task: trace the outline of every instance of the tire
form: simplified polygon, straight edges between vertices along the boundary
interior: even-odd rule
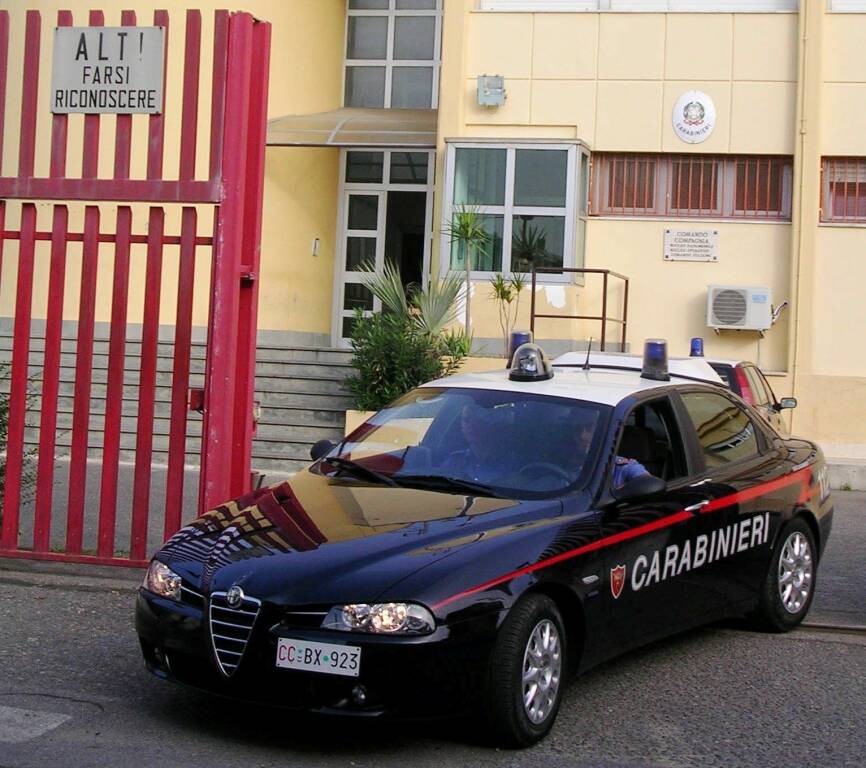
[[[561,615],[555,603],[545,595],[532,594],[523,598],[513,606],[498,633],[489,662],[484,693],[485,712],[488,729],[496,744],[508,748],[522,748],[537,742],[549,732],[556,718],[562,697],[567,660],[566,656],[567,640]],[[535,672],[536,691],[528,706],[524,702],[524,694],[530,694],[533,681],[524,682],[524,670],[528,673]],[[533,650],[542,652],[540,657],[533,654]]]
[[[799,625],[807,614],[814,595],[817,571],[817,550],[813,534],[808,524],[801,518],[795,518],[783,528],[772,556],[769,568],[761,589],[757,608],[750,618],[757,629],[774,632],[787,632]]]

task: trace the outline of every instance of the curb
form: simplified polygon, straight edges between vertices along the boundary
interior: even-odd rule
[[[829,470],[831,490],[866,490],[866,462],[855,459],[826,458]]]
[[[0,558],[0,584],[8,584],[53,589],[94,592],[136,592],[143,578],[143,569],[133,568],[28,560],[13,558]]]

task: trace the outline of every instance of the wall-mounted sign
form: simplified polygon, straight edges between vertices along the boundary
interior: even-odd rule
[[[695,144],[703,142],[712,134],[716,120],[716,112],[713,100],[706,94],[700,91],[688,91],[678,99],[673,109],[672,122],[674,130],[678,137],[685,142]]]
[[[163,27],[59,27],[55,29],[51,94],[51,112],[56,113],[74,113],[159,114],[163,109],[164,50],[165,36]]]
[[[717,262],[719,258],[718,237],[718,230],[670,229],[665,229],[664,238],[664,259],[675,261],[690,261]]]

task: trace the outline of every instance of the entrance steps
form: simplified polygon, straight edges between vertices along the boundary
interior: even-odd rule
[[[322,438],[337,440],[343,437],[346,409],[353,407],[351,399],[341,384],[351,372],[351,351],[320,347],[283,346],[260,345],[257,350],[255,398],[260,402],[261,416],[253,444],[252,465],[254,469],[277,476],[288,474],[309,463],[309,447]],[[153,448],[153,464],[167,464],[170,421],[173,345],[162,341],[158,347]],[[126,346],[121,427],[120,462],[133,462],[135,451],[141,345],[139,341],[128,341]],[[108,371],[108,340],[99,337],[94,344],[89,430],[89,456],[95,459],[101,458]],[[75,371],[75,337],[68,337],[62,343],[59,398],[57,408],[56,456],[68,455],[71,441]],[[25,435],[26,449],[31,450],[38,446],[40,402],[44,339],[32,338],[29,358],[30,388],[34,395]],[[202,415],[190,411],[187,424],[186,463],[192,467],[200,463]],[[190,388],[203,387],[205,356],[204,343],[193,343],[190,354]],[[0,361],[10,361],[12,345],[11,333],[0,331]],[[8,378],[0,383],[0,390],[8,392],[9,382]]]

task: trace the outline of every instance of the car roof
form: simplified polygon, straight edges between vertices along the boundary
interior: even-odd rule
[[[743,366],[752,366],[759,367],[753,362],[746,360],[740,360],[716,358],[703,358],[710,364],[728,365],[732,367]]]
[[[671,381],[658,381],[641,378],[639,372],[626,370],[567,368],[554,366],[554,375],[552,379],[535,381],[512,381],[509,377],[509,371],[504,368],[490,372],[459,374],[426,383],[422,387],[438,387],[480,389],[537,394],[599,403],[614,406],[628,396],[644,391],[690,382],[672,377]],[[716,375],[716,385],[723,384]]]
[[[671,375],[689,379],[694,379],[715,384],[725,384],[705,358],[695,357],[671,357],[668,361],[668,370]],[[589,357],[590,366],[617,367],[628,368],[639,371],[643,362],[641,355],[629,353],[590,352]],[[552,360],[554,366],[583,366],[587,358],[587,352],[568,352]]]

